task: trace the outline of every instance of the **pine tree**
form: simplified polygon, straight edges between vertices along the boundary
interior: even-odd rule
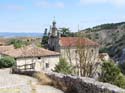
[[[100,81],[105,82],[116,85],[122,88],[125,88],[125,79],[119,68],[116,66],[118,65],[116,65],[111,62],[104,62],[102,66],[102,73],[100,77]]]
[[[60,73],[67,74],[71,74],[72,72],[72,66],[69,65],[67,61],[66,63],[66,60],[64,58],[60,58],[60,60],[58,64],[56,66],[54,71]]]

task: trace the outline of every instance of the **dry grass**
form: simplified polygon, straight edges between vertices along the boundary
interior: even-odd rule
[[[33,76],[38,79],[39,83],[43,85],[53,85],[53,81],[47,76],[43,73],[42,72],[38,72],[33,75]]]
[[[32,84],[32,81],[30,79],[29,84],[32,90],[31,89],[31,93],[36,93],[36,86]]]
[[[66,83],[60,82],[59,82],[55,80],[50,79],[48,76],[41,72],[38,72],[33,75],[33,76],[38,79],[39,83],[39,84],[44,85],[49,85],[54,87],[60,89],[65,92],[68,93],[65,91],[68,91],[69,90],[65,84]]]

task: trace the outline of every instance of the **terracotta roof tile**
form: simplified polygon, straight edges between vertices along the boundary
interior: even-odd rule
[[[9,40],[10,39],[0,38],[0,45],[6,45]]]
[[[8,46],[0,46],[0,53],[1,53],[15,49],[14,48],[14,46],[12,45]]]
[[[62,47],[71,47],[69,46],[73,47],[81,45],[90,46],[99,46],[99,44],[87,38],[75,37],[61,37],[59,42]]]
[[[16,49],[9,51],[4,52],[3,54],[6,55],[16,58],[27,57],[39,57],[48,56],[52,56],[59,55],[59,53],[58,52],[54,52],[43,48],[34,47],[28,46],[27,47],[19,48],[21,49]]]

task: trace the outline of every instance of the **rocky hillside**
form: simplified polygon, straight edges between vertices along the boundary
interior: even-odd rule
[[[100,47],[100,52],[108,52],[110,56],[114,58],[116,60],[118,60],[120,57],[122,53],[122,49],[125,48],[125,22],[120,22],[122,23],[116,23],[106,24],[100,25],[92,28],[84,29],[86,30],[82,30],[79,32],[83,34],[87,37],[93,40],[98,42],[99,43],[101,48]]]

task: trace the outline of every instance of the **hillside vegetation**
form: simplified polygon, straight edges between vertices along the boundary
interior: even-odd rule
[[[117,60],[118,60],[121,55],[122,49],[125,48],[125,22],[120,22],[122,23],[114,23],[108,24],[104,24],[97,26],[96,26],[92,28],[88,28],[84,30],[82,30],[79,32],[83,34],[87,37],[93,40],[98,42],[100,45],[100,52],[105,52],[109,53],[110,56]]]

